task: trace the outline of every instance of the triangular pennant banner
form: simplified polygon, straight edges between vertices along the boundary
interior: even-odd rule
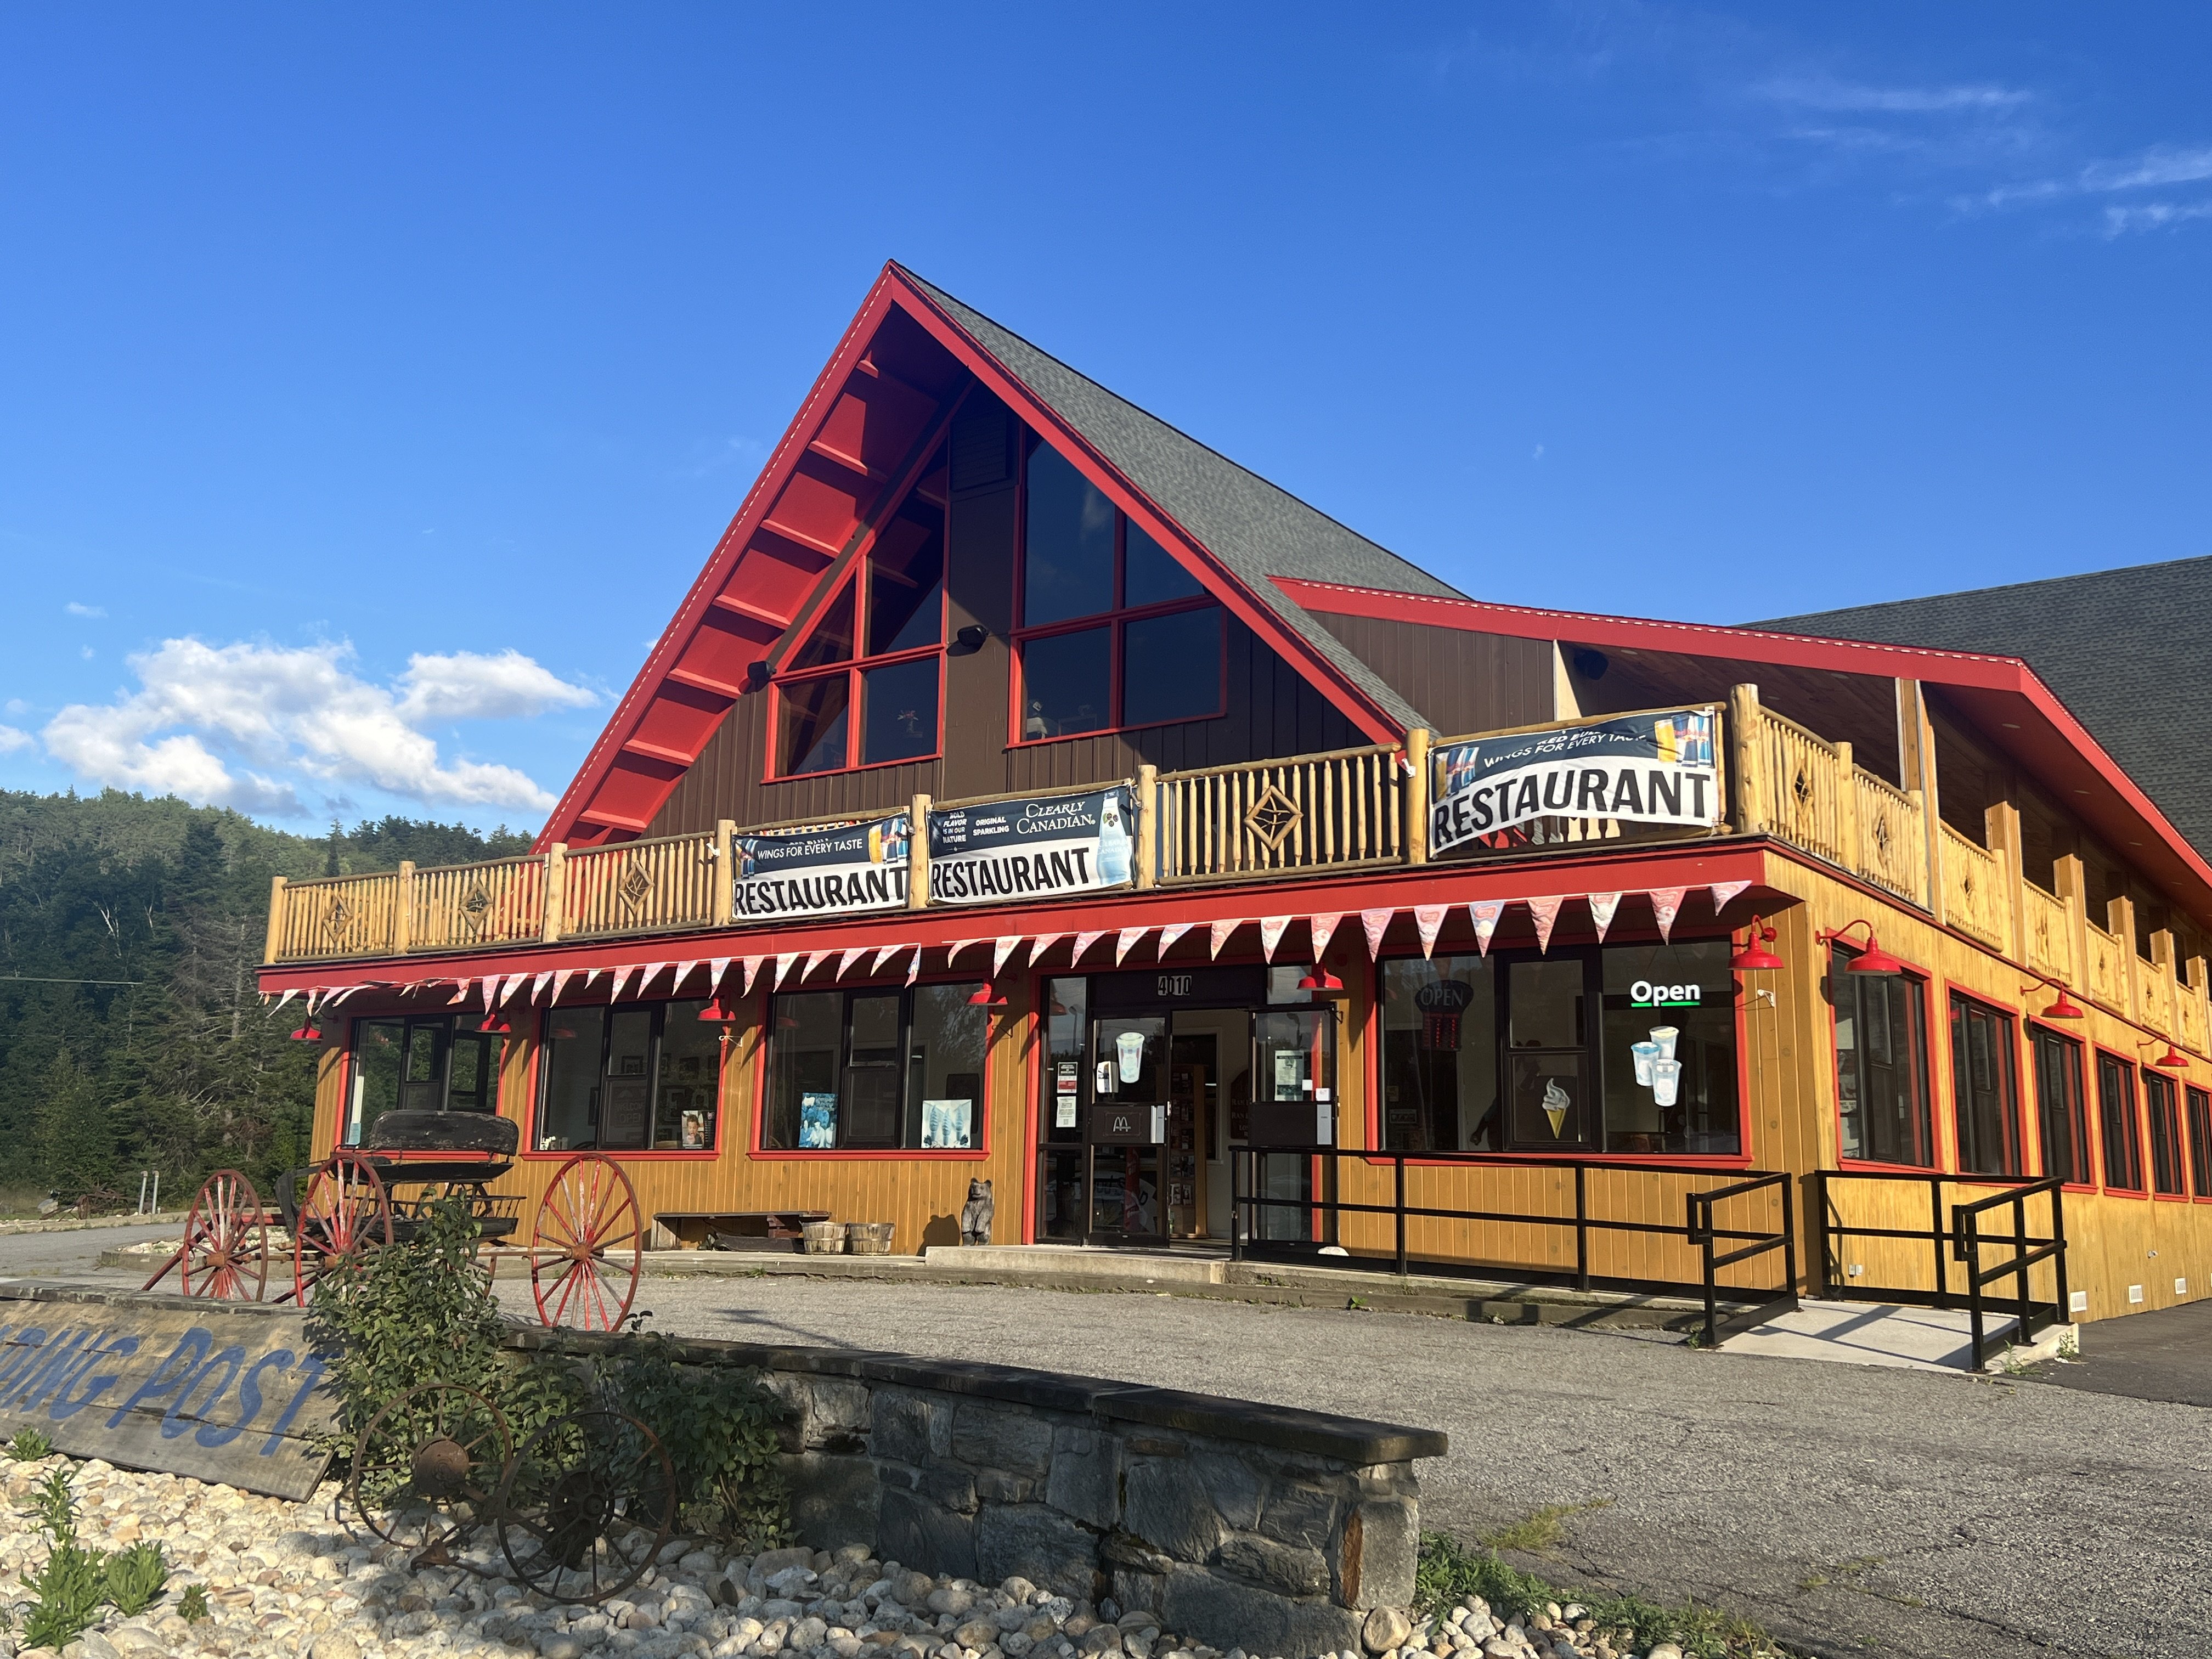
[[[712,959],[710,963],[710,978],[708,988],[711,994],[719,994],[732,959],[725,957]]]
[[[917,979],[923,956],[923,947],[918,945],[913,946],[904,984],[909,987],[913,986]]]
[[[1561,896],[1529,897],[1525,901],[1530,911],[1540,952],[1547,952],[1549,942],[1564,899]]]
[[[1079,960],[1089,948],[1105,934],[1105,929],[1077,933],[1075,936],[1071,964]]]
[[[1613,921],[1623,894],[1617,892],[1595,893],[1585,896],[1591,913],[1594,929],[1598,941],[1602,943]]]
[[[486,1013],[491,1012],[496,1005],[499,980],[498,975],[488,975],[482,980],[482,993]]]
[[[1494,933],[1506,907],[1506,901],[1490,900],[1469,902],[1468,908],[1477,941],[1479,954],[1486,957]]]
[[[553,981],[555,972],[549,970],[537,975],[532,985],[528,1000],[533,1004],[537,1003]]]
[[[1370,948],[1371,960],[1378,958],[1381,945],[1395,913],[1395,909],[1386,908],[1364,909],[1360,914],[1363,928]]]
[[[749,995],[766,957],[759,956],[744,957],[740,963],[741,981],[740,995]]]
[[[526,974],[517,974],[508,977],[500,994],[502,1001],[511,999],[528,981],[531,976]]]
[[[549,1004],[557,1004],[575,969],[560,969],[555,973]]]
[[[1747,879],[1713,884],[1709,888],[1717,917],[1736,897],[1747,890],[1751,884]]]
[[[983,942],[974,939],[964,939],[951,942],[947,948],[947,963],[948,966],[965,950],[970,946]]]
[[[679,963],[676,967],[675,978],[670,988],[672,994],[679,993],[693,969],[699,965],[696,959]]]
[[[1687,889],[1681,887],[1650,890],[1648,895],[1653,908],[1655,922],[1663,941],[1670,942],[1671,928],[1678,916]]]
[[[772,988],[781,988],[793,967],[802,961],[801,953],[779,953],[775,958],[775,973],[771,983]]]
[[[584,989],[587,992],[600,975],[607,971],[605,968],[592,968],[586,971]]]
[[[1030,941],[1030,963],[1032,968],[1036,967],[1042,960],[1046,952],[1056,944],[1065,934],[1054,933],[1038,935]]]
[[[994,980],[1003,969],[1013,952],[1023,943],[1023,936],[1000,936],[994,941],[992,974]]]
[[[451,981],[455,989],[449,1001],[448,1006],[458,1006],[466,1001],[473,988],[473,981],[465,979]]]
[[[322,994],[323,987],[309,987],[305,994],[305,1010],[310,1016],[314,1012]]]
[[[1116,940],[1115,959],[1117,967],[1122,963],[1131,950],[1152,930],[1147,926],[1120,929]]]
[[[1444,905],[1413,906],[1413,913],[1425,957],[1431,957],[1437,936],[1449,907]]]
[[[1327,913],[1309,917],[1310,943],[1314,961],[1319,962],[1341,919],[1341,913]]]
[[[1259,924],[1264,959],[1271,963],[1275,951],[1291,919],[1287,915],[1261,918]]]
[[[898,943],[880,947],[877,951],[870,969],[872,974],[880,973],[890,958],[908,946]]]
[[[1194,923],[1173,923],[1161,927],[1156,947],[1156,955],[1164,957],[1170,947],[1192,928]]]
[[[287,1003],[295,997],[301,994],[300,991],[296,988],[285,990],[278,996],[274,1012],[281,1012]]]
[[[1242,920],[1215,921],[1210,927],[1210,943],[1209,959],[1217,959],[1223,946],[1243,923]]]
[[[836,972],[835,978],[841,980],[849,972],[859,960],[868,953],[868,947],[862,946],[844,951],[840,954]]]

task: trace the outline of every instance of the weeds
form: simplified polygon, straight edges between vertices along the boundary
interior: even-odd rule
[[[100,1620],[101,1607],[112,1604],[127,1615],[143,1611],[161,1593],[169,1568],[159,1545],[142,1544],[112,1555],[88,1549],[76,1540],[74,1494],[64,1470],[51,1470],[33,1493],[33,1527],[47,1540],[47,1559],[22,1580],[33,1599],[22,1630],[25,1647],[62,1650]]]
[[[1580,1601],[1599,1632],[1608,1633],[1616,1650],[1647,1651],[1656,1642],[1672,1640],[1696,1659],[1755,1659],[1779,1652],[1771,1637],[1757,1625],[1727,1611],[1692,1602],[1669,1607],[1635,1596],[1569,1591],[1501,1561],[1495,1553],[1473,1552],[1446,1534],[1424,1534],[1416,1571],[1415,1610],[1438,1616],[1470,1595],[1480,1597],[1500,1621],[1532,1618],[1554,1605]]]
[[[51,1438],[36,1428],[25,1428],[19,1431],[4,1447],[5,1455],[15,1462],[35,1462],[51,1455],[54,1449]]]
[[[179,1616],[189,1624],[207,1621],[212,1616],[208,1603],[204,1586],[195,1583],[188,1586],[181,1596],[178,1609]]]
[[[1476,1540],[1486,1548],[1528,1553],[1543,1553],[1557,1547],[1563,1538],[1561,1522],[1571,1516],[1609,1506],[1614,1500],[1608,1498],[1580,1504],[1547,1505],[1521,1521],[1480,1537]]]

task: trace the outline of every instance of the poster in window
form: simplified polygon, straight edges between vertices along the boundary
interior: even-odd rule
[[[1277,1102],[1297,1102],[1302,1098],[1307,1085],[1304,1076],[1304,1055],[1297,1050],[1279,1050],[1273,1054],[1273,1098]]]
[[[925,1100],[922,1103],[921,1145],[925,1148],[969,1149],[972,1146],[973,1101],[963,1099]]]
[[[800,1098],[799,1146],[806,1149],[830,1149],[835,1146],[837,1096],[830,1092],[805,1092]]]
[[[1132,793],[1119,786],[1103,791],[1024,799],[928,813],[930,901],[936,903],[969,904],[1125,886],[1132,879],[1134,844]]]
[[[1431,852],[1437,854],[1499,847],[1504,833],[1547,817],[1608,818],[1633,823],[1711,827],[1721,822],[1723,805],[1715,750],[1717,708],[1709,707],[1643,713],[1546,731],[1442,745],[1432,751]]]
[[[708,1140],[707,1114],[702,1109],[686,1109],[681,1115],[681,1146],[684,1151],[698,1151],[707,1149]]]
[[[631,1081],[617,1080],[611,1083],[606,1092],[601,1130],[601,1144],[611,1146],[641,1146],[644,1144],[650,1102],[646,1084],[641,1080]]]
[[[1056,1063],[1056,1090],[1054,1127],[1063,1129],[1077,1127],[1079,1076],[1078,1061],[1062,1060]]]
[[[733,910],[739,921],[900,909],[908,903],[908,864],[911,837],[909,814],[901,813],[876,820],[738,836],[734,840]]]

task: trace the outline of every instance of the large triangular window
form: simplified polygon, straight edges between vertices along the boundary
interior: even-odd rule
[[[1019,682],[1015,743],[1048,741],[1082,734],[1212,718],[1225,712],[1225,613],[1200,582],[1052,447],[1038,441],[1030,451],[1024,476],[1023,547],[1017,602],[1016,649]]]
[[[848,574],[775,678],[775,775],[787,777],[933,759],[939,753],[944,652],[946,473],[939,456],[878,532],[860,567]]]

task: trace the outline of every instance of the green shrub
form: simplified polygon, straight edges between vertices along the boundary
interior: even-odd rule
[[[690,1524],[747,1553],[780,1546],[793,1536],[787,1491],[778,1469],[779,1428],[787,1413],[783,1402],[763,1383],[759,1371],[724,1359],[678,1363],[679,1346],[667,1335],[642,1330],[642,1316],[632,1322],[632,1340],[600,1369],[600,1389],[605,1405],[635,1416],[652,1428],[671,1455],[680,1502]]]

